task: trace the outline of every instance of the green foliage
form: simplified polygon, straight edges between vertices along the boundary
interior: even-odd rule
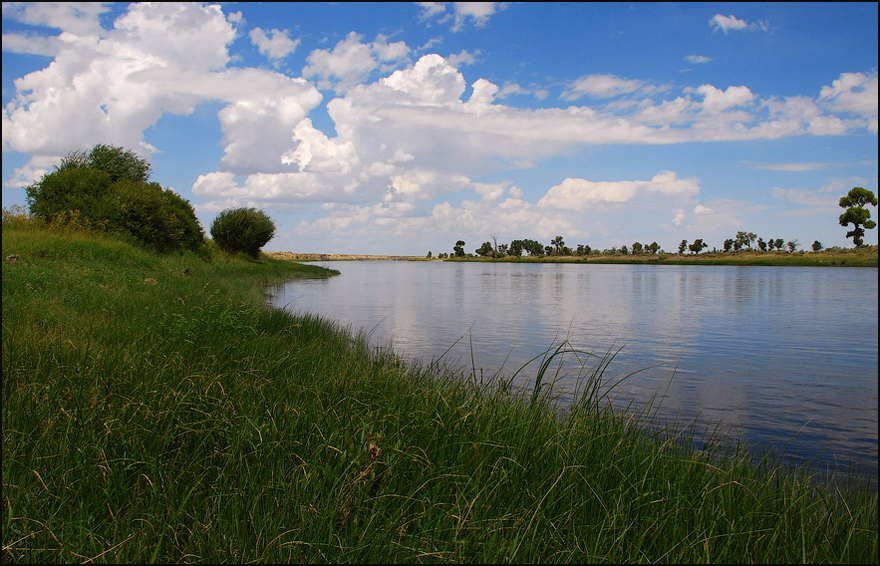
[[[88,168],[68,168],[59,169],[46,175],[38,182],[26,187],[27,199],[31,215],[48,223],[53,221],[57,215],[76,210],[83,216],[90,219],[99,219],[105,215],[104,207],[109,188],[112,183],[110,176],[104,171]]]
[[[172,191],[163,189],[158,183],[140,183],[129,180],[121,180],[111,185],[106,214],[112,225],[160,251],[169,251],[182,248],[196,249],[204,242],[204,235],[193,210],[187,201]]]
[[[104,229],[113,232],[129,235],[146,245],[160,251],[170,251],[180,249],[197,249],[204,245],[204,234],[190,203],[172,191],[164,189],[157,183],[148,183],[150,165],[132,152],[105,145],[97,145],[89,152],[74,152],[65,157],[57,169],[25,189],[31,216],[50,224]]]
[[[466,242],[462,240],[458,240],[453,248],[454,253],[455,257],[464,257],[465,254],[464,250],[464,246]]]
[[[220,248],[226,251],[234,253],[242,252],[254,257],[258,256],[261,248],[273,238],[276,228],[275,224],[267,214],[252,208],[232,208],[222,211],[214,220],[210,228],[211,236]]]
[[[870,211],[863,207],[867,205],[877,206],[878,201],[873,192],[861,187],[853,187],[848,194],[840,199],[839,206],[846,209],[844,213],[840,215],[839,220],[840,225],[845,227],[851,223],[854,228],[845,235],[848,238],[852,237],[855,247],[861,247],[863,244],[863,239],[866,229],[873,229],[877,224],[872,220]]]
[[[103,144],[98,144],[88,153],[80,151],[73,152],[62,160],[59,170],[83,169],[94,169],[102,171],[109,175],[111,182],[122,180],[127,180],[139,183],[146,183],[149,178],[151,167],[147,161],[139,157],[132,151],[126,151],[120,148]]]

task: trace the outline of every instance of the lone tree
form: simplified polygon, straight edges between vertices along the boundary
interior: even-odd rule
[[[210,228],[211,235],[219,247],[226,251],[234,253],[243,252],[255,258],[259,255],[260,249],[271,240],[275,233],[276,225],[265,212],[250,208],[231,208],[223,211],[215,218]]]
[[[877,224],[871,220],[871,212],[864,207],[869,204],[877,207],[878,201],[873,192],[861,187],[853,187],[848,194],[840,199],[839,206],[846,209],[844,213],[840,215],[839,220],[840,225],[845,227],[849,224],[853,224],[853,229],[846,234],[847,239],[851,237],[856,248],[863,246],[863,239],[866,229],[873,229]]]

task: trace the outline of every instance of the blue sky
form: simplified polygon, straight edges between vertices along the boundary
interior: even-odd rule
[[[105,142],[136,151],[152,163],[152,179],[191,201],[206,231],[218,211],[238,205],[264,209],[279,226],[266,251],[416,255],[448,253],[460,238],[469,252],[495,237],[499,243],[528,238],[548,243],[559,234],[571,248],[581,243],[599,249],[657,241],[667,251],[698,238],[717,248],[741,230],[810,247],[815,239],[827,246],[852,246],[838,222],[840,197],[858,185],[878,193],[878,3],[172,3],[2,3],[3,207],[26,203],[24,187],[52,169],[66,154]],[[865,243],[877,244],[877,229],[868,231]]]

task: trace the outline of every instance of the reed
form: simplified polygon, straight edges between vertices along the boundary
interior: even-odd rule
[[[737,446],[708,443],[697,450],[687,437],[649,427],[649,414],[614,410],[607,401],[615,386],[601,377],[614,355],[597,356],[554,345],[538,363],[531,389],[519,392],[501,377],[481,384],[476,376],[437,364],[423,366],[371,345],[368,337],[312,315],[297,316],[265,307],[265,290],[285,278],[328,275],[321,267],[222,255],[157,255],[97,234],[7,223],[4,217],[2,286],[3,562],[832,562],[877,563],[877,493],[864,483],[825,484],[780,464],[772,455],[757,459]],[[578,404],[561,414],[554,402],[553,380],[565,370],[564,359],[581,374]]]

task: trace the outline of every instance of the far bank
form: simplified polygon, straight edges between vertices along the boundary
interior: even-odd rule
[[[636,264],[663,265],[702,265],[779,266],[878,267],[878,245],[859,248],[838,248],[814,252],[801,251],[790,253],[782,251],[772,252],[741,251],[737,252],[712,252],[697,254],[675,254],[665,253],[632,255],[597,253],[581,256],[508,256],[492,258],[469,254],[465,256],[441,258],[424,256],[301,253],[289,252],[267,252],[268,257],[298,261],[331,261],[370,260],[488,262]]]

